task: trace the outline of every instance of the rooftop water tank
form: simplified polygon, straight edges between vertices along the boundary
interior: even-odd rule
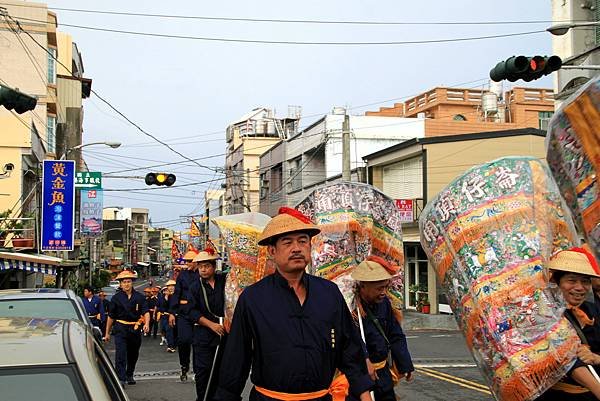
[[[482,108],[485,115],[489,115],[497,113],[498,109],[498,97],[495,93],[489,92],[485,92],[482,96]]]

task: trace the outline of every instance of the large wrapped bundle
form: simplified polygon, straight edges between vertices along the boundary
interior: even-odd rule
[[[497,399],[505,401],[522,401],[534,399],[548,389],[565,374],[574,362],[579,340],[570,323],[563,317],[564,302],[548,284],[548,273],[544,266],[549,257],[557,251],[577,244],[577,236],[568,210],[548,169],[536,158],[503,158],[471,169],[450,184],[426,206],[420,218],[421,242],[448,296],[453,311],[475,360]]]
[[[309,217],[323,231],[313,239],[312,264],[312,273],[335,282],[339,287],[350,305],[353,294],[353,281],[350,276],[353,269],[370,254],[383,257],[393,265],[403,267],[404,261],[400,212],[392,200],[373,187],[365,184],[344,182],[331,184],[315,190],[295,208]],[[403,308],[403,274],[398,274],[392,283],[390,294],[393,305],[397,308]]]
[[[555,114],[550,123],[546,142],[547,148],[547,160],[551,170],[565,199],[573,214],[578,227],[584,234],[596,256],[600,258],[600,190],[598,184],[598,176],[600,169],[600,76],[590,82],[562,105],[559,111]]]
[[[225,327],[229,327],[238,298],[243,290],[261,279],[265,276],[274,272],[274,266],[267,253],[267,247],[258,246],[258,238],[271,217],[263,214],[253,212],[219,217],[212,219],[220,230],[229,259],[230,269],[227,277],[225,289]]]

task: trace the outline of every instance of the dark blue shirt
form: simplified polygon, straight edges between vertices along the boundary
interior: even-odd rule
[[[141,316],[148,312],[148,308],[145,296],[134,290],[132,290],[132,294],[129,299],[124,291],[118,291],[111,299],[109,315],[113,320],[122,320],[132,322],[139,320]]]
[[[191,309],[193,300],[193,296],[190,290],[192,284],[199,281],[200,279],[198,272],[189,270],[183,270],[177,277],[174,293],[169,300],[169,313],[176,314],[189,319],[189,313]],[[180,303],[183,301],[187,303],[184,304]]]
[[[378,362],[386,360],[391,349],[392,357],[400,373],[406,373],[414,371],[414,368],[408,348],[406,338],[399,323],[395,317],[392,310],[392,306],[388,298],[384,298],[383,302],[369,305],[363,302],[364,308],[368,308],[373,317],[378,321],[386,337],[384,337],[368,314],[363,320],[363,325],[365,334],[366,346],[369,359],[373,362]]]
[[[254,384],[271,390],[290,393],[312,392],[329,388],[337,369],[345,373],[350,383],[352,393],[358,396],[372,387],[373,383],[368,375],[360,337],[354,328],[351,315],[344,299],[337,286],[328,280],[305,274],[302,279],[306,292],[305,303],[301,305],[294,291],[277,271],[244,290],[237,303],[230,332],[222,361],[218,387],[215,399],[221,401],[239,401],[251,367],[251,379]],[[250,400],[267,400],[268,398],[252,389]],[[331,396],[324,396],[321,400],[328,400]]]
[[[168,305],[168,300],[164,295],[159,293],[157,303],[157,311],[163,313],[168,312],[169,304]]]
[[[193,296],[193,301],[189,315],[192,321],[197,322],[202,316],[218,324],[219,318],[224,316],[225,296],[225,290],[226,274],[218,273],[215,276],[214,289],[208,282],[203,279],[193,283],[190,290]],[[218,335],[207,327],[201,325],[197,327],[198,333],[196,342],[201,345],[214,345],[218,344]],[[202,287],[204,288],[208,305],[206,304]]]
[[[96,318],[96,315],[100,313],[101,317],[104,313],[104,308],[103,304],[100,299],[97,295],[93,295],[90,301],[86,297],[82,297],[82,301],[86,311],[89,317]]]

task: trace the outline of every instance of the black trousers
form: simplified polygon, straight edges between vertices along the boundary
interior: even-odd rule
[[[178,353],[180,364],[180,366],[184,367],[189,369],[190,363],[190,359],[191,345],[193,341],[193,330],[194,326],[192,322],[180,314],[177,318],[177,333]]]
[[[117,322],[115,325],[114,335],[115,341],[115,367],[117,375],[120,381],[126,381],[128,377],[133,377],[135,368],[139,355],[139,351],[142,340],[141,329],[135,330],[131,327]]]

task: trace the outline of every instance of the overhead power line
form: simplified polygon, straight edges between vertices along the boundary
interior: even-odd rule
[[[197,36],[155,33],[96,27],[61,23],[57,25],[80,29],[129,35],[175,39],[198,40],[203,41],[236,43],[259,44],[293,45],[346,46],[389,46],[442,43],[459,42],[482,40],[512,37],[546,33],[546,30],[539,30],[513,33],[479,36],[455,38],[423,40],[399,41],[381,41],[359,42],[310,41],[263,40],[255,39],[249,39]],[[43,22],[20,17],[20,19],[28,21]]]
[[[151,13],[127,12],[107,10],[79,9],[73,8],[48,7],[50,10],[94,14],[143,17],[171,19],[204,20],[213,21],[243,22],[256,23],[306,24],[337,25],[381,25],[385,26],[402,25],[412,26],[419,25],[513,25],[540,24],[546,24],[554,22],[550,20],[500,21],[393,21],[346,20],[293,19],[273,18],[257,18],[229,17],[190,15],[165,14]],[[23,7],[31,7],[30,5],[24,4],[1,3],[0,4]]]

